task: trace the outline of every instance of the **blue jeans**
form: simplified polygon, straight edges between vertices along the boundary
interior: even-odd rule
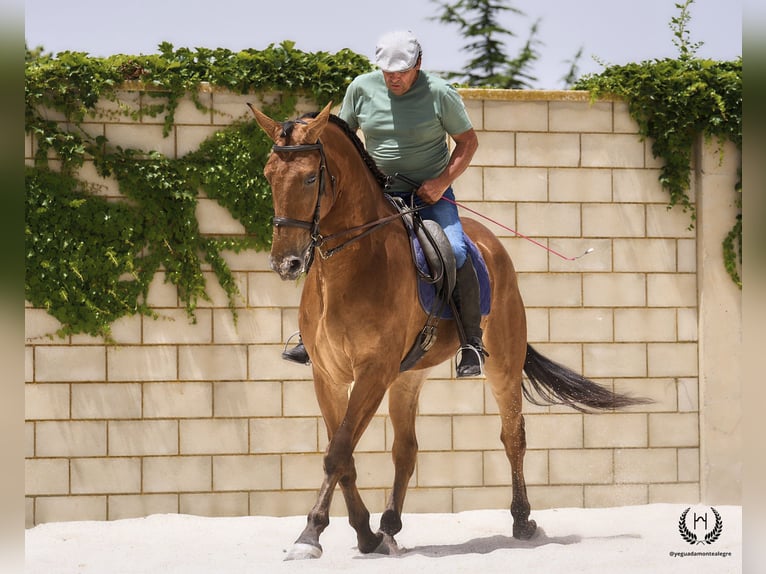
[[[447,201],[440,200],[432,205],[428,205],[419,212],[422,218],[432,220],[438,223],[443,229],[453,249],[455,255],[457,268],[461,268],[466,261],[467,249],[463,229],[458,214],[457,206]],[[445,192],[443,196],[455,201],[454,190],[450,187]],[[414,198],[416,208],[425,205],[416,194]],[[408,205],[410,204],[409,197],[412,194],[394,194],[404,198]]]

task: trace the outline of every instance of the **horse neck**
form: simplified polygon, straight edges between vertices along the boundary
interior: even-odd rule
[[[381,278],[399,276],[392,270],[398,270],[410,253],[406,231],[400,221],[390,219],[379,226],[367,226],[396,214],[396,210],[386,198],[375,176],[368,167],[355,145],[339,127],[329,126],[321,136],[327,159],[329,174],[336,178],[335,196],[328,210],[320,220],[320,233],[326,238],[337,234],[324,249],[338,248],[349,241],[353,242],[335,258],[325,260],[321,257],[316,257],[312,272],[313,279],[318,279],[319,290],[326,297],[347,292],[349,285],[360,285],[361,277],[374,277],[379,287]],[[403,288],[398,284],[398,293]]]
[[[391,206],[385,199],[382,191],[374,176],[351,141],[338,127],[328,126],[322,137],[328,164],[329,175],[335,177],[335,195],[330,208],[321,221],[320,227],[323,234],[333,233],[376,220],[392,213]],[[327,191],[332,194],[330,187]]]

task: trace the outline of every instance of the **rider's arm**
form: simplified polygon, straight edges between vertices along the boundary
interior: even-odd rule
[[[435,178],[423,182],[417,193],[425,202],[431,204],[437,202],[446,190],[468,167],[478,147],[478,138],[473,127],[465,132],[451,136],[455,143],[454,147],[447,165],[440,175]]]

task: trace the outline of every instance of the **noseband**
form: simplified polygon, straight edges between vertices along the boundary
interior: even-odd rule
[[[324,194],[326,185],[327,161],[322,143],[318,140],[315,144],[305,144],[281,146],[276,144],[271,147],[273,152],[305,152],[317,150],[320,155],[319,184],[319,190],[312,220],[308,221],[279,216],[274,216],[273,221],[274,227],[296,227],[309,231],[311,241],[304,265],[304,272],[307,273],[313,262],[316,247],[322,243],[323,239],[319,231],[319,224],[321,204],[321,199]],[[334,192],[335,178],[330,174],[330,179]]]

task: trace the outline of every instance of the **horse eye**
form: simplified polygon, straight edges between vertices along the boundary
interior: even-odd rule
[[[317,179],[317,178],[315,174],[312,174],[306,178],[305,183],[307,185],[311,185],[315,183]]]

